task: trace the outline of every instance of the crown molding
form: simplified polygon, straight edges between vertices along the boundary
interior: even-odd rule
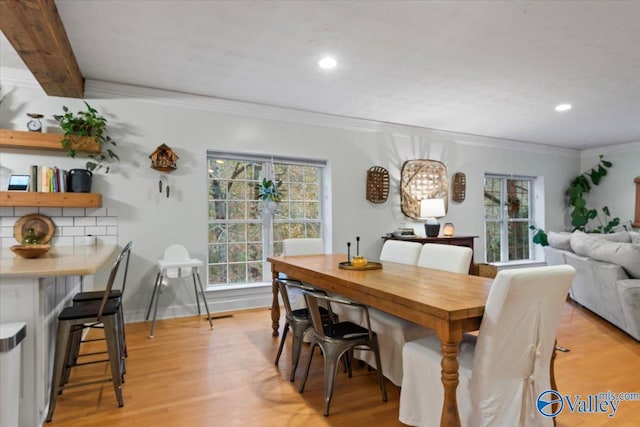
[[[617,153],[640,152],[640,141],[636,142],[633,142],[621,144],[585,149],[580,152],[580,158],[582,159],[596,157],[602,154],[603,155]]]
[[[202,110],[226,114],[240,115],[271,120],[275,120],[354,131],[372,133],[387,133],[400,136],[425,137],[431,139],[451,141],[460,144],[547,154],[578,158],[579,150],[556,147],[528,142],[504,139],[384,122],[274,106],[184,93],[153,88],[87,79],[85,83],[85,96],[109,98],[118,97],[127,97],[163,105]]]
[[[514,140],[505,139],[426,128],[315,112],[199,95],[132,85],[97,80],[85,79],[85,98],[98,98],[109,99],[128,98],[160,105],[201,110],[225,114],[238,115],[264,119],[368,133],[386,133],[404,137],[423,137],[429,140],[445,141],[463,145],[512,150],[574,158],[579,158],[580,150],[570,149]],[[22,87],[40,87],[35,79],[27,70],[11,69],[11,72],[5,73],[9,68],[1,68],[2,81]]]

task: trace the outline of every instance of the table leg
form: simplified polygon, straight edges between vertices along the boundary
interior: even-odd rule
[[[278,285],[276,280],[280,274],[276,271],[272,270],[272,305],[271,309],[272,327],[273,331],[272,335],[275,337],[279,337],[279,321],[280,315],[279,298],[279,294]]]
[[[554,347],[550,363],[550,381],[551,389],[558,391],[557,386],[555,378],[555,371],[554,367],[557,354],[557,338],[554,342]],[[552,410],[554,413],[557,411],[558,403],[552,403]],[[553,425],[556,426],[556,417],[553,417]]]
[[[459,345],[462,339],[463,334],[461,329],[454,323],[444,322],[437,327],[437,334],[441,344],[441,352],[442,356],[441,367],[441,376],[444,392],[444,399],[440,425],[442,427],[460,427],[461,423],[457,403],[457,398],[456,393],[459,382],[459,365],[458,361]]]

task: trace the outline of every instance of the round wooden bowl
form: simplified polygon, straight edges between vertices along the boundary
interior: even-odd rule
[[[10,248],[14,253],[24,258],[36,258],[41,256],[47,253],[51,249],[51,245],[46,244],[44,245],[15,245]]]

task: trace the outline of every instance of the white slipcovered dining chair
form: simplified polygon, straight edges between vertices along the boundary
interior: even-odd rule
[[[422,247],[417,263],[417,266],[464,274],[468,274],[473,255],[473,250],[468,247],[442,244],[426,243]]]
[[[388,240],[384,242],[380,255],[380,260],[383,261],[395,262],[405,264],[416,265],[423,245],[417,242],[393,240]]]
[[[459,383],[456,396],[462,426],[552,426],[553,420],[538,413],[536,403],[537,395],[550,388],[550,363],[562,308],[575,273],[571,265],[556,266],[505,270],[498,273],[490,290],[478,336],[465,335],[459,349]],[[436,336],[430,336],[406,344],[403,351],[404,374],[400,399],[399,420],[406,424],[423,427],[440,425],[444,396],[441,378],[441,359],[440,342]]]
[[[402,347],[406,342],[430,335],[432,331],[414,323],[376,309],[369,308],[371,327],[379,336],[379,348],[383,374],[395,385],[400,386],[402,379]],[[388,240],[384,243],[379,260],[414,265],[417,263],[422,247],[422,243]],[[377,369],[375,357],[369,352],[354,351],[354,357],[363,361]],[[356,319],[361,326],[365,326],[362,319]],[[337,314],[342,317],[342,313]]]
[[[293,238],[291,239],[283,239],[283,256],[311,255],[324,253],[323,242],[321,238]],[[292,309],[294,310],[306,308],[306,304],[302,293],[299,289],[293,288],[289,290],[289,299]]]

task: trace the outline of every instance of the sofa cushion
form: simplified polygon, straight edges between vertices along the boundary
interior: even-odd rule
[[[628,235],[629,234],[631,241],[631,243],[640,244],[640,232],[630,231],[629,231]]]
[[[623,267],[632,278],[640,278],[640,244],[604,241],[600,239],[587,239],[584,245],[584,249],[589,257],[593,259],[619,265]]]
[[[568,232],[556,232],[550,231],[547,235],[547,239],[550,246],[554,248],[559,249],[571,251],[572,250],[571,245],[571,239],[572,233]]]
[[[589,256],[586,252],[584,247],[587,241],[591,239],[594,240],[600,240],[612,242],[617,242],[630,243],[630,237],[629,233],[625,231],[621,232],[605,234],[599,233],[587,233],[577,230],[572,233],[570,241],[570,245],[573,251],[574,252],[580,255]]]

